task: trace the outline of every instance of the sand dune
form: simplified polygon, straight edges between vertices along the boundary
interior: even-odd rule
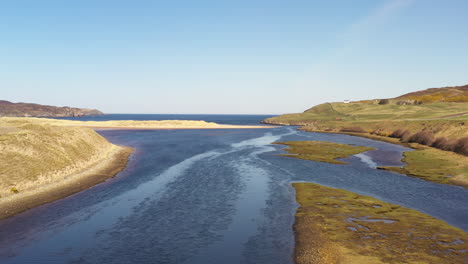
[[[27,118],[0,118],[0,219],[7,217],[30,208],[61,198],[90,187],[113,176],[125,167],[132,149],[112,144],[90,128],[78,127],[55,126],[46,124],[42,121],[32,122]]]

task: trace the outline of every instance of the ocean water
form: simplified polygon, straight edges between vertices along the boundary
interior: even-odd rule
[[[398,174],[375,169],[375,166],[388,165],[400,166],[401,152],[408,150],[402,146],[344,135],[300,132],[291,126],[264,129],[172,130],[103,130],[98,132],[114,143],[133,147],[137,150],[132,155],[127,168],[112,179],[72,196],[31,210],[0,222],[0,263],[272,263],[293,263],[294,236],[292,227],[297,206],[292,181],[307,181],[348,190],[419,210],[468,231],[468,191],[461,187],[432,183]],[[276,156],[283,152],[281,145],[271,145],[272,141],[319,140],[375,147],[377,149],[346,159],[350,165],[337,165]],[[264,117],[242,116],[223,116],[211,116],[201,120],[235,124],[256,124]],[[128,120],[141,117],[126,115]],[[173,119],[188,119],[180,116]]]

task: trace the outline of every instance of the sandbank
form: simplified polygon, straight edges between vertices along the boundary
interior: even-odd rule
[[[121,120],[99,121],[82,121],[58,119],[36,118],[16,118],[2,117],[3,120],[8,121],[21,120],[35,124],[68,127],[85,127],[95,129],[174,129],[260,129],[273,128],[278,126],[264,125],[235,125],[221,124],[199,120]]]

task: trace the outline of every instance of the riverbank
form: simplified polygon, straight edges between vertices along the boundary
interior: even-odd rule
[[[125,168],[132,149],[112,144],[91,129],[79,127],[63,127],[34,123],[22,118],[0,118],[0,219],[8,217],[34,207],[60,199],[91,187],[112,177]]]
[[[106,154],[104,158],[98,160],[89,166],[81,168],[80,170],[72,174],[60,176],[60,180],[45,185],[41,185],[36,188],[4,198],[0,198],[0,219],[7,218],[32,208],[64,198],[92,187],[113,177],[126,167],[129,157],[133,150],[132,149],[119,146],[112,151]]]

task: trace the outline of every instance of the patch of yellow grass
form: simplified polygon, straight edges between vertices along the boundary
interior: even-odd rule
[[[289,146],[285,150],[293,155],[280,155],[282,156],[324,162],[335,164],[347,164],[344,162],[336,159],[344,158],[367,151],[375,149],[374,148],[361,146],[353,146],[349,145],[330,142],[318,141],[290,141],[288,142],[277,142],[274,144],[279,144]]]

